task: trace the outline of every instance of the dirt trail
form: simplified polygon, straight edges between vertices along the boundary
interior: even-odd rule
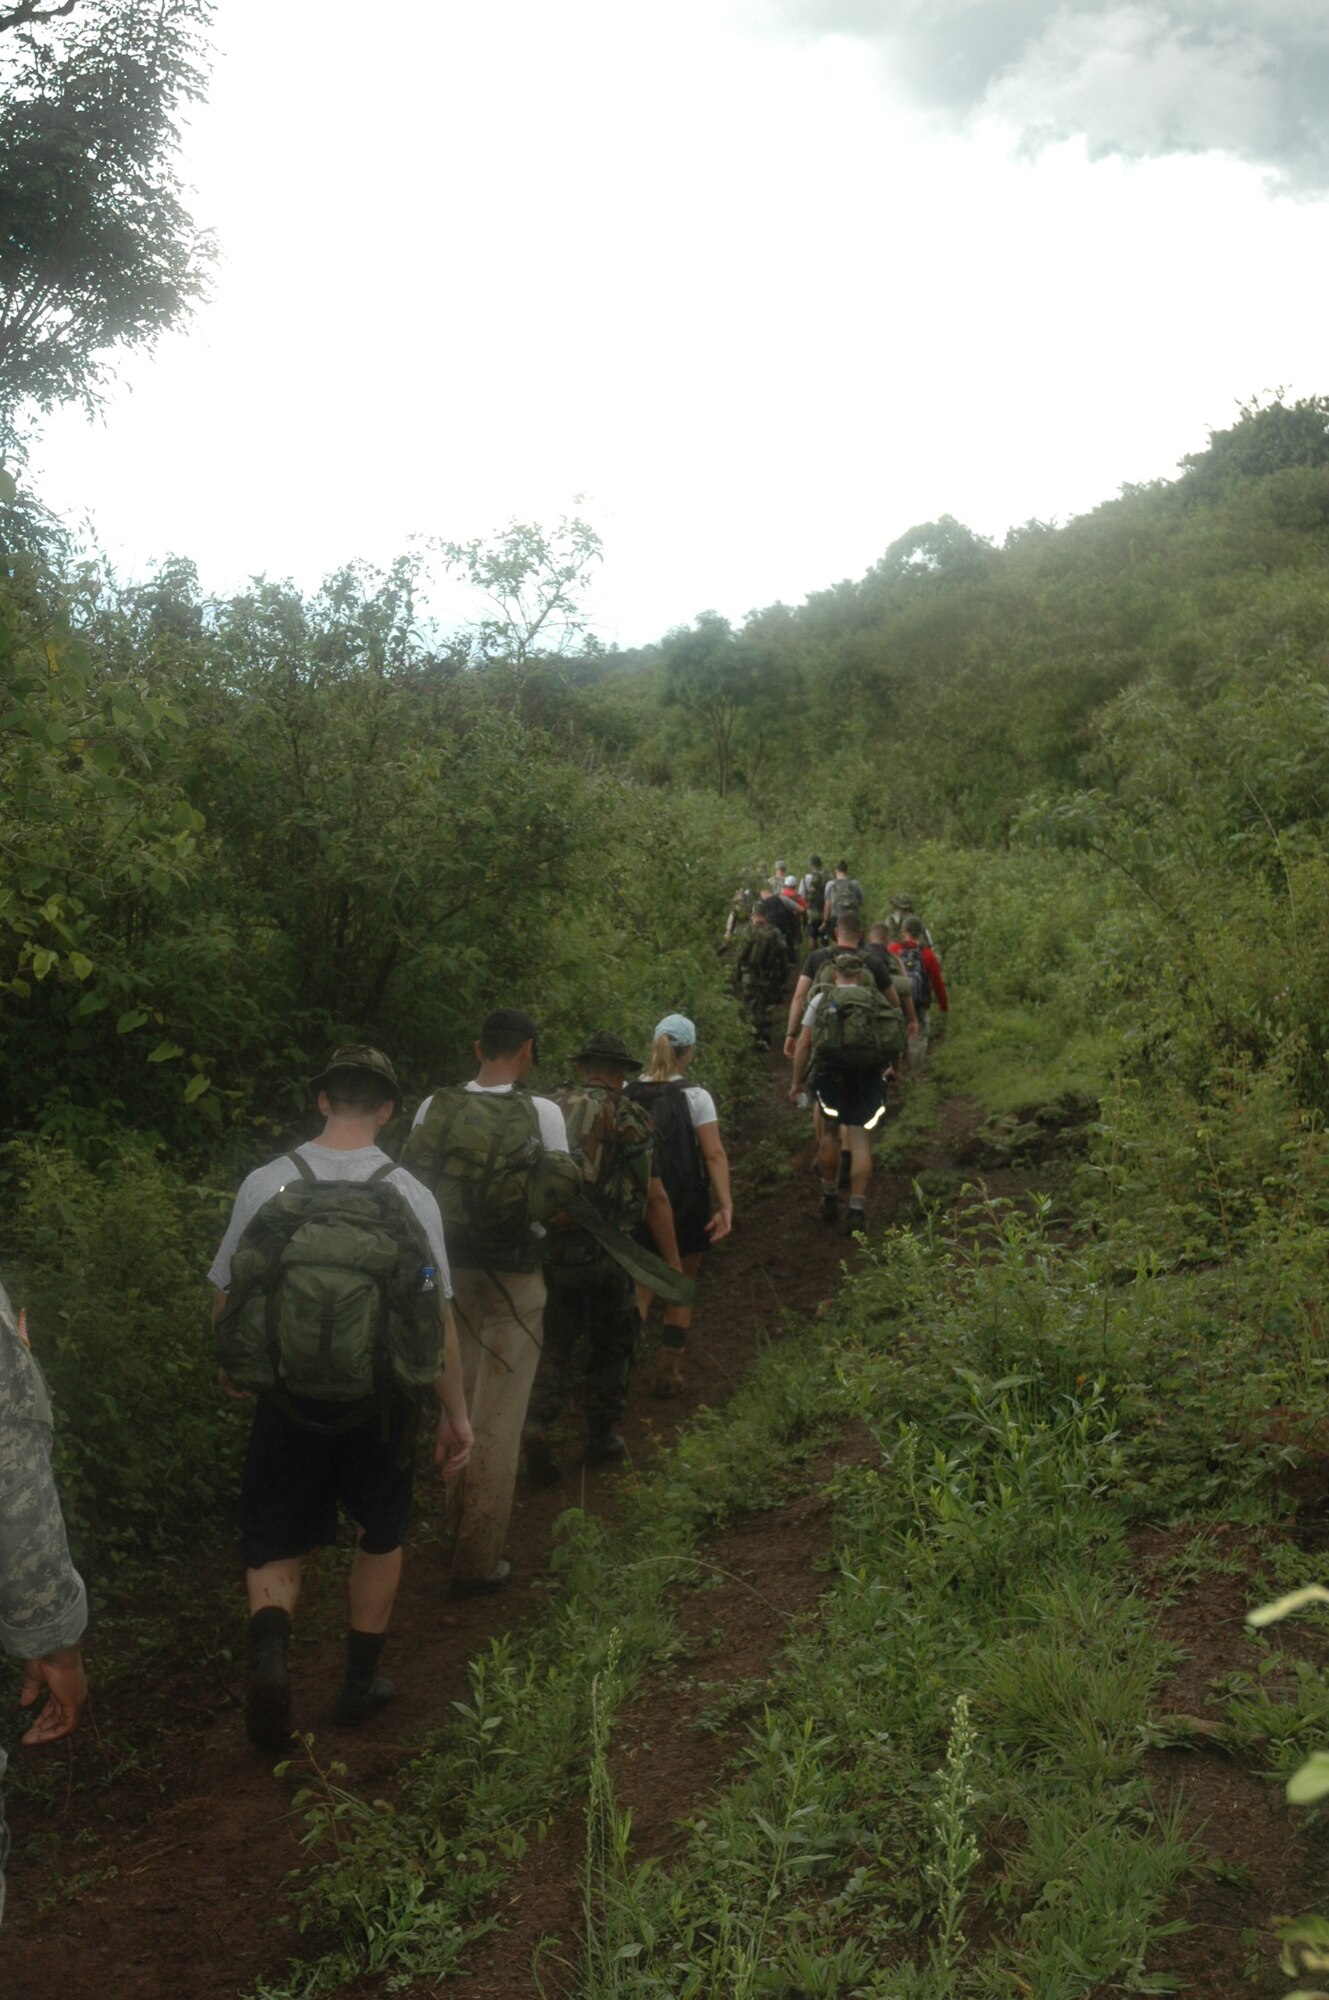
[[[289,1801],[296,1781],[279,1781],[245,1743],[240,1719],[241,1677],[222,1649],[240,1649],[242,1630],[238,1576],[233,1630],[183,1604],[179,1658],[130,1712],[127,1682],[121,1681],[116,1713],[105,1697],[98,1720],[108,1743],[153,1746],[140,1768],[116,1772],[95,1734],[83,1733],[70,1744],[70,1786],[59,1812],[61,1846],[56,1867],[24,1860],[25,1837],[50,1832],[35,1808],[10,1794],[15,1847],[0,1965],[5,2000],[114,1993],[117,2000],[230,2000],[300,1949],[283,1880],[303,1859]],[[773,1058],[766,1083],[728,1139],[740,1189],[735,1237],[704,1269],[683,1397],[666,1403],[650,1398],[645,1369],[637,1378],[624,1431],[634,1465],[646,1466],[697,1408],[723,1404],[757,1351],[780,1332],[784,1312],[806,1313],[831,1294],[854,1241],[818,1222],[808,1120],[783,1101],[784,1066]],[[466,1690],[466,1663],[490,1636],[540,1614],[554,1517],[569,1503],[612,1511],[618,1473],[577,1470],[550,1492],[520,1482],[508,1548],[518,1556],[515,1580],[499,1597],[458,1605],[445,1598],[443,1552],[438,1538],[412,1537],[386,1665],[399,1690],[396,1702],[363,1732],[334,1732],[326,1720],[343,1665],[334,1581],[323,1579],[324,1616],[304,1618],[296,1663],[298,1726],[315,1731],[317,1753],[345,1761],[350,1789],[372,1796],[387,1789],[424,1734]],[[710,1600],[706,1616],[727,1629],[726,1678],[756,1676],[781,1642],[785,1622],[813,1602],[812,1544],[823,1531],[816,1505],[733,1530],[765,1579],[758,1594],[778,1609],[752,1623],[753,1592],[734,1587],[735,1613]],[[670,1739],[677,1754],[652,1770],[649,1788],[664,1829],[710,1777],[716,1758],[699,1757],[682,1709]],[[510,1948],[499,1939],[478,1957],[473,1979],[457,1992],[512,1993],[527,1990],[528,1969],[515,1976]],[[908,1178],[876,1177],[870,1226],[880,1228],[909,1193]],[[225,1551],[200,1551],[200,1564],[226,1574]],[[766,1162],[744,1196],[744,1158]],[[534,1896],[518,1930],[539,1917],[540,1896]],[[317,1622],[330,1636],[307,1636]],[[160,1745],[164,1709],[170,1732]]]

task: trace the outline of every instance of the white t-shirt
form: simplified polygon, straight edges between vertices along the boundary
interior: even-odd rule
[[[253,1171],[240,1186],[224,1238],[208,1275],[216,1289],[228,1290],[234,1253],[245,1228],[267,1201],[298,1176],[288,1153]],[[405,1168],[395,1168],[385,1181],[397,1190],[422,1225],[436,1267],[438,1291],[443,1298],[451,1298],[453,1291],[440,1211],[432,1193]],[[297,1148],[319,1180],[365,1181],[382,1165],[391,1164],[390,1157],[376,1145],[349,1150],[330,1148],[311,1141]]]
[[[550,1100],[539,1096],[532,1096],[530,1100],[536,1109],[541,1143],[546,1151],[568,1152],[566,1128],[563,1114],[557,1105]],[[472,1078],[464,1087],[467,1091],[485,1094],[509,1094],[515,1087],[511,1084],[484,1086]],[[420,1106],[413,1120],[413,1128],[422,1123],[432,1102],[432,1093]]]
[[[718,1112],[712,1095],[704,1087],[687,1084],[681,1075],[668,1080],[682,1089],[687,1101],[694,1129],[718,1123]],[[648,1075],[643,1073],[639,1081],[650,1083],[653,1079]]]

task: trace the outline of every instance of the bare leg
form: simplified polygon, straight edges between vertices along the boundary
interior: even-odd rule
[[[246,1583],[249,1609],[251,1614],[269,1607],[274,1607],[293,1614],[299,1599],[301,1580],[301,1560],[295,1558],[278,1560],[246,1571]]]
[[[402,1570],[402,1551],[400,1547],[386,1554],[370,1554],[357,1546],[349,1578],[349,1599],[350,1623],[353,1630],[368,1633],[385,1633],[388,1629]]]

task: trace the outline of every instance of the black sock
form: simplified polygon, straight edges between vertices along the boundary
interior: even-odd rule
[[[346,1647],[346,1677],[348,1682],[367,1686],[373,1680],[387,1636],[386,1632],[368,1633],[352,1629],[347,1632]]]
[[[279,1646],[284,1650],[290,1639],[292,1628],[291,1614],[284,1607],[269,1605],[251,1614],[249,1624],[249,1634],[251,1655],[272,1646]]]

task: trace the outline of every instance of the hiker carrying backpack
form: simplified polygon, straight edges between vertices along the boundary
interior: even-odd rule
[[[421,1225],[387,1177],[397,1169],[388,1160],[365,1181],[320,1180],[299,1151],[288,1156],[295,1175],[250,1220],[234,1252],[226,1307],[216,1324],[217,1359],[235,1388],[269,1395],[296,1423],[303,1421],[290,1399],[295,1396],[343,1406],[334,1428],[347,1429],[386,1409],[394,1388],[428,1389],[441,1368],[440,1307],[433,1256]]]
[[[432,1093],[423,1117],[413,1128],[402,1151],[402,1163],[431,1189],[440,1206],[451,1257],[458,1267],[535,1272],[541,1260],[541,1240],[534,1232],[560,1210],[565,1195],[580,1191],[580,1176],[565,1154],[550,1153],[543,1140],[536,1100],[523,1090],[498,1091],[443,1088]]]
[[[854,986],[837,983],[820,991],[815,1013],[811,1010],[812,1076],[815,1081],[826,1069],[844,1072],[875,1071],[879,1074],[905,1052],[906,1035],[901,1012],[887,1001],[870,979]]]
[[[895,948],[893,954],[897,958],[908,977],[913,1001],[920,1018],[931,1005],[931,984],[923,959],[923,947],[915,941],[907,939]]]

